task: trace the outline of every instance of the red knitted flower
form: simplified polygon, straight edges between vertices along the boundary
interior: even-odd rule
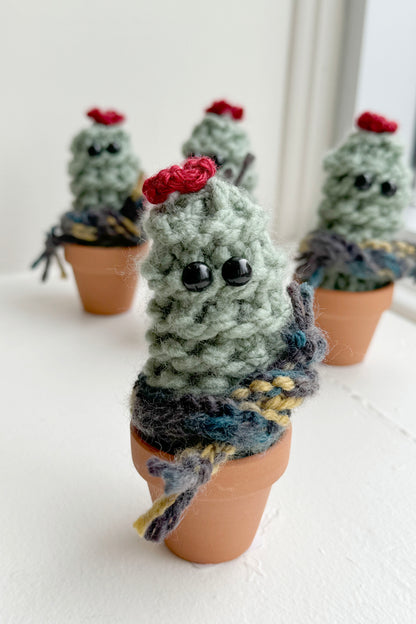
[[[377,133],[393,133],[398,129],[398,125],[395,121],[391,121],[380,115],[368,111],[361,114],[356,121],[357,127],[364,130]]]
[[[215,101],[210,107],[205,110],[205,112],[220,115],[230,115],[233,119],[237,120],[241,120],[244,114],[244,110],[242,107],[234,106],[230,104],[224,100],[219,101]]]
[[[87,116],[93,119],[96,123],[104,125],[114,125],[122,122],[125,118],[125,116],[113,110],[103,111],[97,108],[93,108],[87,112]]]
[[[143,193],[147,199],[152,204],[159,204],[164,202],[172,192],[177,191],[184,194],[196,192],[202,189],[210,178],[216,174],[216,165],[209,157],[199,157],[197,158],[189,158],[182,167],[178,165],[174,165],[169,168],[163,170],[146,180],[143,185]]]

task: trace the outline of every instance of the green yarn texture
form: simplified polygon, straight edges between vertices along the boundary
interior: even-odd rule
[[[319,208],[319,219],[318,229],[325,229],[340,235],[355,243],[373,239],[384,240],[391,240],[402,226],[402,214],[410,198],[410,173],[404,163],[402,147],[390,133],[377,133],[358,130],[350,135],[343,145],[328,154],[324,161],[324,168],[328,175],[323,187],[324,198]],[[368,190],[359,190],[354,184],[356,178],[361,175],[367,175],[372,182]],[[396,193],[390,197],[382,194],[380,185],[388,181],[397,187]]]
[[[71,148],[72,157],[68,170],[71,178],[70,187],[74,197],[73,204],[74,210],[81,212],[100,205],[119,210],[136,185],[139,174],[139,161],[133,153],[129,136],[118,124],[107,126],[95,123],[88,128],[81,131],[72,141]],[[116,144],[121,149],[116,153],[110,153],[106,148],[111,143]],[[93,145],[101,150],[98,155],[91,156],[87,150]]]
[[[175,390],[178,394],[193,393],[221,394],[228,391],[245,376],[272,363],[285,348],[280,332],[292,318],[291,304],[286,290],[287,260],[283,252],[274,247],[266,231],[266,217],[264,211],[236,187],[214,175],[199,192],[185,195],[171,195],[165,203],[152,209],[145,225],[146,232],[153,242],[149,255],[142,266],[142,273],[147,279],[154,294],[148,308],[153,323],[147,335],[150,356],[143,370],[150,386]],[[187,265],[199,261],[211,267],[213,282],[201,292],[191,292],[182,284],[182,272]],[[244,286],[234,287],[227,284],[222,277],[222,265],[232,257],[246,258],[252,267],[252,277]]]
[[[211,157],[219,163],[218,176],[231,182],[235,181],[242,167],[245,158],[250,151],[250,144],[248,136],[240,122],[233,119],[228,115],[219,115],[211,113],[206,113],[205,117],[194,129],[189,139],[183,144],[182,151],[184,156],[199,155]],[[248,167],[239,185],[251,193],[257,184],[257,176],[253,162]]]

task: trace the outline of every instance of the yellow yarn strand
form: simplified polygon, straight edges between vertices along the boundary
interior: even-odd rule
[[[176,500],[179,494],[175,493],[170,495],[161,497],[157,499],[149,510],[138,518],[133,525],[140,537],[143,537],[148,527],[152,521],[164,513],[166,509],[170,507]]]
[[[88,226],[81,223],[74,223],[71,228],[71,235],[76,238],[90,242],[96,241],[97,237],[97,228],[93,226]]]
[[[249,411],[254,411],[260,414],[261,412],[260,408],[259,407],[256,403],[247,401],[246,401],[239,403],[239,408],[244,411],[246,410]]]
[[[137,201],[142,195],[142,189],[145,178],[146,177],[144,173],[140,173],[140,174],[136,185],[132,191],[130,197],[134,200],[132,201]]]
[[[303,400],[302,397],[283,397],[280,395],[269,399],[263,400],[259,403],[262,408],[269,409],[279,410],[280,411],[288,409],[293,409],[301,404]]]
[[[404,258],[416,255],[416,247],[412,244],[405,241],[393,241],[391,242],[375,240],[371,240],[365,241],[359,246],[364,249],[383,250],[389,253],[396,253],[399,257]],[[380,275],[384,275],[389,276],[389,271],[387,270]]]
[[[141,235],[141,230],[129,219],[125,217],[121,217],[121,221],[126,229],[133,234],[138,237]]]
[[[279,376],[275,378],[274,378],[272,383],[274,387],[279,387],[286,391],[290,391],[294,389],[295,385],[294,380],[289,377],[283,376]]]
[[[273,385],[270,383],[266,381],[262,380],[255,380],[250,384],[249,389],[253,392],[267,392],[273,389]]]
[[[285,414],[279,414],[281,413],[274,411],[276,410],[267,409],[269,410],[262,410],[261,414],[267,420],[275,422],[283,427],[287,427],[290,423],[290,417]]]
[[[404,241],[395,241],[395,244],[400,254],[404,256],[411,256],[416,254],[416,247],[413,245]]]
[[[216,459],[219,454],[224,453],[226,456],[223,461],[215,465],[213,469],[213,473],[217,472],[222,463],[228,460],[229,457],[236,452],[236,448],[232,445],[220,443],[214,443],[203,448],[202,452],[200,454],[202,458],[207,459],[213,464],[215,464]]]
[[[216,444],[212,444],[207,446],[202,450],[201,455],[202,458],[207,459],[213,464],[215,460],[216,449],[215,448]]]
[[[231,398],[238,400],[242,400],[247,399],[250,395],[250,390],[247,388],[238,388],[231,394]]]
[[[367,240],[369,241],[364,241],[360,246],[365,249],[367,248],[375,250],[379,250],[378,249],[386,251],[387,253],[391,253],[393,249],[392,245],[391,243],[386,241],[372,240]]]
[[[239,402],[239,407],[241,410],[254,411],[262,416],[267,420],[272,421],[285,428],[290,425],[290,419],[288,415],[279,412],[294,409],[303,403],[303,397],[290,397],[280,394],[274,397],[270,397],[264,396],[254,402],[247,400],[252,394],[261,393],[266,394],[275,388],[288,392],[292,391],[296,385],[294,380],[287,376],[279,375],[273,379],[271,383],[264,380],[255,380],[251,382],[248,388],[239,387],[230,396]]]

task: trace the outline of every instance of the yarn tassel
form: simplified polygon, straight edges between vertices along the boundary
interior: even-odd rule
[[[179,523],[182,515],[202,485],[208,482],[218,470],[235,452],[235,448],[225,444],[212,444],[205,447],[186,449],[176,458],[174,462],[170,462],[154,457],[149,460],[147,466],[150,474],[165,479],[165,493],[155,501],[151,509],[137,519],[133,526],[137,531],[140,537],[144,537],[147,541],[162,542],[170,532],[174,530]]]
[[[31,264],[31,269],[34,269],[44,261],[44,266],[41,280],[44,282],[47,280],[52,258],[55,258],[60,269],[61,274],[61,278],[66,278],[67,276],[65,269],[57,251],[57,249],[60,243],[59,238],[55,233],[55,228],[52,228],[50,232],[47,234],[45,242],[44,249],[37,259]]]
[[[152,507],[146,513],[139,517],[133,525],[137,531],[140,537],[143,537],[145,533],[147,528],[155,519],[164,514],[167,509],[174,504],[178,497],[178,494],[172,494],[168,496],[163,496],[156,500]]]

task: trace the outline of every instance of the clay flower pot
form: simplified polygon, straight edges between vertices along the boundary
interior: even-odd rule
[[[390,307],[392,300],[394,284],[393,283],[381,288],[370,291],[354,292],[324,289],[319,288],[315,290],[315,312],[316,324],[325,332],[329,347],[328,354],[325,359],[325,363],[332,365],[351,365],[361,362],[364,358],[382,313]]]
[[[145,254],[147,244],[129,247],[108,247],[90,246],[65,243],[65,258],[72,266],[83,307],[89,313],[106,315],[117,314],[127,311],[131,307],[138,279],[138,273],[136,263],[137,259]]]
[[[271,487],[285,472],[289,459],[291,436],[290,427],[278,442],[264,453],[245,458],[227,461],[196,496],[185,512],[180,523],[165,541],[169,549],[178,556],[189,561],[199,563],[218,563],[234,559],[247,550],[252,543],[264,511]],[[155,456],[172,461],[173,457],[154,448],[143,441],[135,428],[131,426],[131,445],[133,462],[140,475],[147,481],[150,493],[153,501],[163,494],[163,480],[149,475],[146,464],[150,457]]]

